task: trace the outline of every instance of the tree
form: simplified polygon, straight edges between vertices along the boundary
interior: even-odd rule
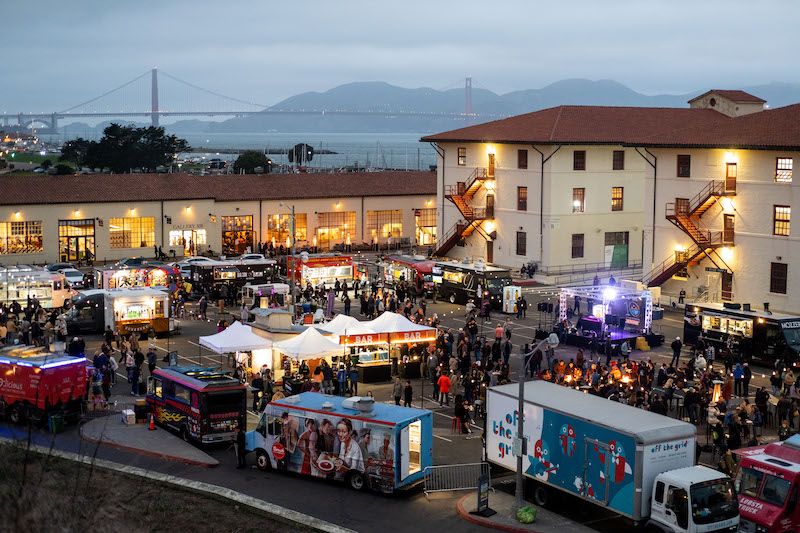
[[[164,128],[158,127],[139,128],[132,126],[122,126],[118,124],[112,124],[103,130],[104,136],[98,141],[89,141],[80,138],[73,141],[71,146],[65,146],[68,155],[62,155],[63,160],[70,160],[79,165],[85,164],[92,168],[108,168],[113,172],[128,172],[132,169],[140,169],[153,172],[158,166],[170,166],[178,153],[189,150],[189,144],[173,135],[166,135]]]
[[[85,165],[87,161],[87,156],[89,148],[93,141],[85,140],[87,139],[78,138],[73,140],[65,142],[61,150],[61,156],[59,157],[59,161],[65,161],[75,163],[79,168]]]
[[[52,166],[52,161],[49,159],[44,159],[40,164],[39,166],[43,169],[47,170],[48,169]]]
[[[272,162],[261,151],[249,150],[241,153],[234,163],[234,172],[238,174],[242,173],[242,171],[247,174],[255,173],[255,167],[261,167],[268,174],[271,170]]]
[[[75,173],[74,169],[69,165],[60,163],[55,166],[56,175],[70,175]]]

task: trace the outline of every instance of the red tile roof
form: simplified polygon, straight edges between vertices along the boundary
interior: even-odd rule
[[[741,90],[732,90],[712,89],[689,100],[690,103],[696,100],[704,97],[712,93],[715,93],[732,101],[738,103],[766,103],[766,101],[756,96]]]
[[[320,173],[201,176],[186,174],[92,174],[68,176],[55,176],[45,175],[21,176],[7,175],[0,178],[0,205],[23,205],[112,202],[128,202],[212,199],[219,201],[282,200],[379,196],[436,195],[436,176],[434,172],[402,171],[364,173]]]
[[[714,110],[703,109],[588,106],[560,106],[535,112],[423,137],[422,141],[478,142],[556,144],[618,144],[635,143],[663,131],[671,131],[683,127],[707,124],[722,124],[732,119]]]

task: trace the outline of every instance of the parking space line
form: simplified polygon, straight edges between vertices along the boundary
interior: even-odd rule
[[[450,442],[452,443],[453,441],[444,437],[437,435],[432,435],[436,438],[438,438],[445,441]]]

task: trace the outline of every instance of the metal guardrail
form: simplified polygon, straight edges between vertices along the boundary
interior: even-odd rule
[[[547,267],[539,267],[537,274],[549,276],[553,276],[565,274],[592,273],[599,273],[614,270],[642,269],[642,260],[629,261],[626,265],[611,267],[607,262],[585,263],[581,263],[551,266]]]
[[[425,468],[424,473],[424,490],[425,494],[436,492],[456,491],[476,489],[478,487],[479,479],[482,475],[490,476],[490,467],[489,463],[483,462],[481,463],[472,463],[449,465],[430,466]]]

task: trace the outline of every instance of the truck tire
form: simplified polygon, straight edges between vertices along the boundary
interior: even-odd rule
[[[457,301],[455,293],[451,293],[448,299],[451,304],[456,304]]]
[[[547,508],[550,498],[549,492],[547,488],[537,483],[534,488],[533,495],[533,499],[535,504],[541,507]]]
[[[23,420],[23,415],[22,411],[19,406],[14,405],[9,412],[9,420],[14,424],[20,424]]]
[[[352,489],[356,491],[360,491],[364,489],[365,485],[365,479],[363,474],[357,471],[355,471],[350,473],[347,479],[348,484]]]
[[[271,471],[271,461],[267,453],[263,450],[258,450],[256,453],[256,465],[259,470],[266,471]]]
[[[180,431],[180,437],[187,443],[191,443],[191,438],[188,429],[184,426],[183,426]]]

